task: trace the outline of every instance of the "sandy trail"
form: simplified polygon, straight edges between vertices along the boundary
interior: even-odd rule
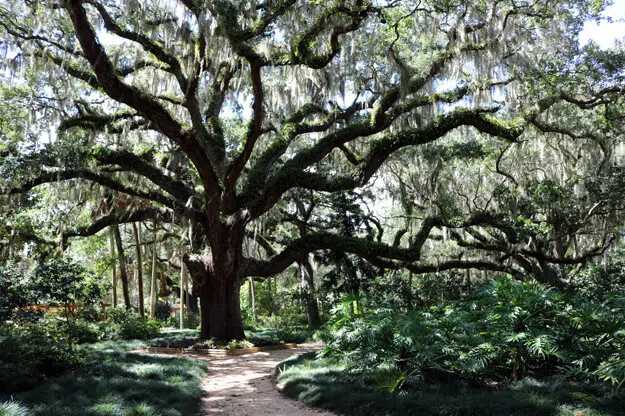
[[[203,399],[201,415],[239,416],[279,415],[290,416],[333,416],[332,413],[314,410],[299,402],[290,399],[282,395],[276,388],[273,371],[277,364],[290,356],[316,350],[321,346],[314,344],[304,344],[295,349],[279,350],[240,356],[210,357],[199,355],[189,355],[206,362],[208,367],[208,373],[203,382],[203,388],[205,395]]]

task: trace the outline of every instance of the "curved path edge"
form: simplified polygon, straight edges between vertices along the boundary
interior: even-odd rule
[[[248,355],[217,357],[194,354],[185,354],[186,357],[197,359],[205,362],[208,367],[208,375],[203,379],[202,387],[204,394],[200,415],[237,416],[279,415],[288,416],[334,416],[333,413],[313,409],[280,393],[275,383],[274,369],[282,361],[294,355],[299,355],[319,349],[322,344],[301,344],[295,349],[289,349],[260,352]]]

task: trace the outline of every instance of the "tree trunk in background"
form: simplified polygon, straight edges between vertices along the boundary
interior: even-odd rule
[[[408,287],[407,308],[409,310],[413,308],[413,287],[412,289],[413,283],[413,272],[409,272]]]
[[[255,293],[255,289],[254,282],[252,277],[248,277],[249,291],[249,306],[252,312],[252,315],[254,323],[256,323],[256,310],[255,308],[256,304]]]
[[[136,248],[136,260],[137,280],[139,300],[139,312],[142,317],[146,316],[145,315],[144,299],[143,274],[143,269],[142,242],[142,237],[140,229],[140,225],[138,228],[136,222],[132,223],[133,232]]]
[[[165,274],[162,267],[159,264],[160,278],[159,297],[166,297],[167,293],[166,289],[167,281]]]
[[[186,279],[186,266],[183,261],[181,260],[181,265],[180,286],[180,298],[179,302],[180,308],[179,307],[180,329],[184,329],[184,306]],[[182,259],[182,252],[181,254],[181,258]]]
[[[155,319],[155,307],[157,300],[157,294],[156,285],[157,277],[156,279],[157,271],[157,254],[156,231],[156,224],[154,224],[153,242],[152,249],[152,264],[150,286],[150,319]]]
[[[321,320],[319,314],[319,310],[317,300],[314,293],[313,269],[308,257],[306,259],[298,262],[300,277],[300,290],[304,300],[306,308],[309,326],[312,328],[318,328],[321,324]]]
[[[194,295],[192,288],[189,287],[188,270],[187,271],[186,279],[185,296],[185,304],[187,308],[188,313],[200,313],[197,300],[198,296]]]
[[[112,225],[113,229],[114,237],[116,244],[118,259],[120,267],[120,277],[122,282],[123,296],[126,309],[129,310],[131,309],[131,303],[129,293],[128,277],[126,268],[126,264],[122,241],[118,224]]]
[[[112,269],[112,307],[117,307],[117,284],[116,265],[115,260],[113,260]],[[114,259],[116,253],[115,252],[115,241],[114,232],[111,227],[109,230],[110,249],[111,255]]]

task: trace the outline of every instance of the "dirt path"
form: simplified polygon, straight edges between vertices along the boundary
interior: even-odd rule
[[[318,349],[320,345],[310,344],[304,344],[295,349],[262,352],[243,356],[209,357],[198,355],[192,357],[205,361],[208,366],[208,374],[203,383],[204,395],[201,415],[238,416],[279,415],[290,416],[334,416],[330,413],[315,410],[284,396],[276,389],[273,371],[278,363],[295,354],[301,354]]]

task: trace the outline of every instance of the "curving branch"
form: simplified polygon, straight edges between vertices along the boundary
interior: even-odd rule
[[[98,219],[91,224],[85,227],[79,227],[62,233],[61,238],[61,246],[63,249],[67,247],[69,237],[84,237],[91,236],[112,225],[153,220],[163,223],[182,224],[182,217],[177,214],[172,210],[164,208],[146,208],[118,213],[113,213],[102,217]]]
[[[134,172],[148,179],[153,183],[173,196],[180,202],[185,204],[192,198],[200,199],[200,195],[184,183],[173,178],[161,170],[148,163],[139,156],[131,152],[123,150],[117,151],[104,148],[98,148],[91,152],[92,157],[98,161],[105,164],[114,164],[126,169]]]
[[[502,264],[484,261],[471,261],[451,260],[435,264],[429,264],[419,263],[421,247],[400,248],[360,238],[343,236],[330,233],[317,233],[305,235],[296,240],[286,247],[283,251],[267,260],[245,259],[245,266],[241,268],[240,277],[269,277],[284,270],[292,264],[303,259],[311,252],[319,250],[332,250],[356,254],[376,266],[391,269],[405,268],[415,273],[433,273],[452,269],[475,268],[503,272],[518,275],[520,272]]]
[[[181,64],[175,56],[167,52],[164,47],[146,36],[142,34],[128,30],[122,29],[114,19],[110,15],[104,6],[100,3],[94,0],[83,0],[84,3],[93,5],[97,10],[101,17],[105,28],[110,32],[125,39],[138,43],[146,51],[152,54],[160,61],[167,65],[167,71],[174,75],[179,83],[180,87],[184,92],[188,87],[188,81],[184,75]]]
[[[320,173],[304,170],[312,164],[319,161],[329,153],[329,151],[352,140],[355,135],[364,135],[370,125],[354,124],[324,138],[307,151],[301,152],[282,167],[276,176],[266,187],[261,197],[252,203],[250,211],[254,219],[278,201],[287,190],[297,187],[328,192],[351,189],[365,185],[392,153],[404,147],[426,144],[442,137],[450,131],[461,126],[472,126],[482,132],[516,142],[528,123],[554,103],[556,98],[550,97],[540,101],[517,119],[511,122],[501,121],[490,115],[498,110],[497,108],[479,108],[473,109],[459,108],[436,118],[425,126],[415,129],[407,129],[395,134],[390,134],[373,142],[369,152],[349,174],[330,176]]]
[[[192,131],[186,129],[159,103],[155,97],[125,83],[119,79],[117,72],[99,41],[88,19],[82,0],[69,0],[66,5],[77,37],[86,57],[96,75],[99,85],[112,99],[125,104],[135,109],[145,118],[152,122],[156,128],[171,140],[178,144],[189,157],[198,171],[211,198],[219,192],[219,182],[207,156],[198,144]]]
[[[179,202],[154,191],[147,191],[142,189],[138,189],[125,185],[106,175],[95,173],[87,169],[70,169],[64,170],[44,172],[16,187],[0,189],[0,194],[10,195],[24,193],[29,191],[43,184],[76,179],[85,179],[99,184],[113,190],[132,196],[159,203],[189,218],[200,221],[203,218],[200,212]]]
[[[440,216],[430,217],[423,220],[420,229],[412,239],[409,247],[401,247],[395,242],[391,245],[363,238],[346,236],[325,232],[319,232],[306,234],[286,245],[284,249],[267,260],[246,259],[246,266],[242,268],[242,277],[253,276],[266,277],[280,272],[285,269],[291,264],[300,260],[312,252],[320,250],[330,250],[353,253],[376,265],[392,261],[398,261],[396,268],[405,267],[423,268],[429,270],[425,265],[416,265],[421,259],[422,248],[435,227],[464,228],[480,225],[486,226],[495,225],[511,233],[510,227],[502,216],[487,212],[478,212],[463,218],[447,219]]]
[[[250,67],[250,74],[253,92],[252,119],[249,124],[248,133],[245,138],[243,148],[241,152],[236,158],[229,169],[226,178],[226,192],[232,190],[244,168],[251,156],[258,139],[263,133],[263,125],[264,113],[263,109],[264,103],[263,83],[261,74],[262,68],[260,60],[254,59],[249,61]]]

